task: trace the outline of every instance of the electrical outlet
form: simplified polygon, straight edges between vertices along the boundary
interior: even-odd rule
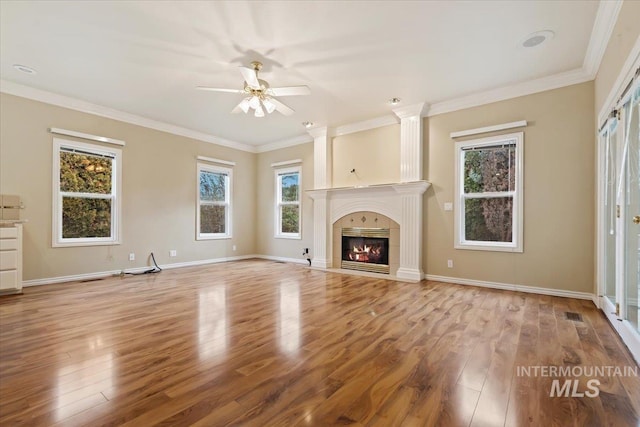
[[[135,259],[135,253],[130,253],[129,256],[129,261],[134,261]]]
[[[237,248],[236,245],[233,245],[232,248],[233,251],[236,251]]]
[[[448,261],[447,259],[447,267],[449,268],[453,268],[453,260],[449,259]]]
[[[170,250],[170,257],[176,257],[177,255],[177,251],[175,250]]]
[[[453,209],[453,203],[449,202],[445,202],[444,205],[444,211],[452,211]]]

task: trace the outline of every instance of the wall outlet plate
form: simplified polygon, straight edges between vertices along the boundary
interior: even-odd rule
[[[135,259],[135,253],[130,253],[129,256],[129,261],[134,261]]]
[[[453,268],[453,260],[449,260],[451,259],[447,260],[447,267],[449,268]]]
[[[170,257],[176,257],[177,255],[177,251],[175,250],[170,250]]]
[[[445,202],[444,205],[444,210],[447,211],[452,211],[453,209],[453,203],[449,202]]]

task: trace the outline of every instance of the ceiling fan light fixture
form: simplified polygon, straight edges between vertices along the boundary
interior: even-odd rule
[[[243,94],[245,98],[231,110],[232,115],[241,111],[248,115],[249,110],[254,109],[254,117],[263,117],[276,111],[286,116],[292,115],[295,111],[275,97],[288,96],[310,95],[310,90],[308,86],[292,86],[271,88],[268,82],[258,78],[258,73],[262,67],[261,62],[255,61],[251,63],[252,68],[241,66],[239,69],[244,81],[243,89],[231,89],[202,86],[197,86],[196,89],[217,92],[236,93]]]
[[[260,107],[260,99],[256,96],[255,95],[251,97],[249,101],[249,106],[252,108],[257,110],[258,107]]]
[[[274,104],[268,99],[270,98],[265,98],[262,102],[263,105],[267,112],[267,113],[271,114],[275,109],[276,108]]]
[[[244,99],[243,99],[239,105],[240,109],[246,114],[249,110],[250,106],[250,98],[248,97]]]

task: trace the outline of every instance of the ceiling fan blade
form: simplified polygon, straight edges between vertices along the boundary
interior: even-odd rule
[[[248,86],[254,89],[259,89],[260,87],[256,72],[255,70],[247,67],[242,66],[240,67],[239,68],[241,73],[244,79]]]
[[[270,88],[269,91],[273,96],[288,96],[305,95],[309,95],[311,92],[309,86],[292,86],[288,87],[284,87]]]
[[[281,102],[274,98],[269,98],[270,101],[275,105],[275,109],[278,111],[282,114],[286,116],[292,115],[295,111],[289,107]]]
[[[244,90],[232,89],[221,88],[217,88],[201,86],[197,86],[196,88],[200,90],[211,91],[217,92],[238,93],[245,93]]]

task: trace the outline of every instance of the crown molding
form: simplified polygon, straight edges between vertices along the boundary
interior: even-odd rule
[[[344,125],[336,127],[331,134],[333,136],[341,136],[349,134],[373,129],[394,124],[398,124],[399,122],[398,118],[392,115],[383,116],[367,120]]]
[[[309,135],[302,134],[285,140],[273,142],[255,147],[255,153],[261,153],[271,151],[312,142],[313,142],[313,138]]]
[[[310,136],[314,139],[327,137],[329,133],[329,128],[326,126],[322,126],[324,127],[319,127],[310,129],[307,131]]]
[[[0,80],[0,92],[70,109],[135,125],[218,145],[249,152],[256,153],[256,147],[246,144],[233,141],[174,125],[169,124],[133,114],[113,109],[96,104],[51,92],[38,89],[5,80]]]
[[[593,27],[589,43],[583,64],[583,69],[591,78],[595,78],[604,55],[610,38],[612,34],[620,12],[623,2],[622,0],[617,0],[613,1],[600,1]]]
[[[429,105],[425,103],[418,103],[420,104],[415,104],[396,108],[392,110],[395,115],[401,119],[415,117],[423,117],[427,112],[429,108]]]
[[[581,83],[594,79],[581,68],[533,80],[523,82],[486,91],[441,102],[432,104],[428,116],[432,116],[487,104],[545,91]]]

